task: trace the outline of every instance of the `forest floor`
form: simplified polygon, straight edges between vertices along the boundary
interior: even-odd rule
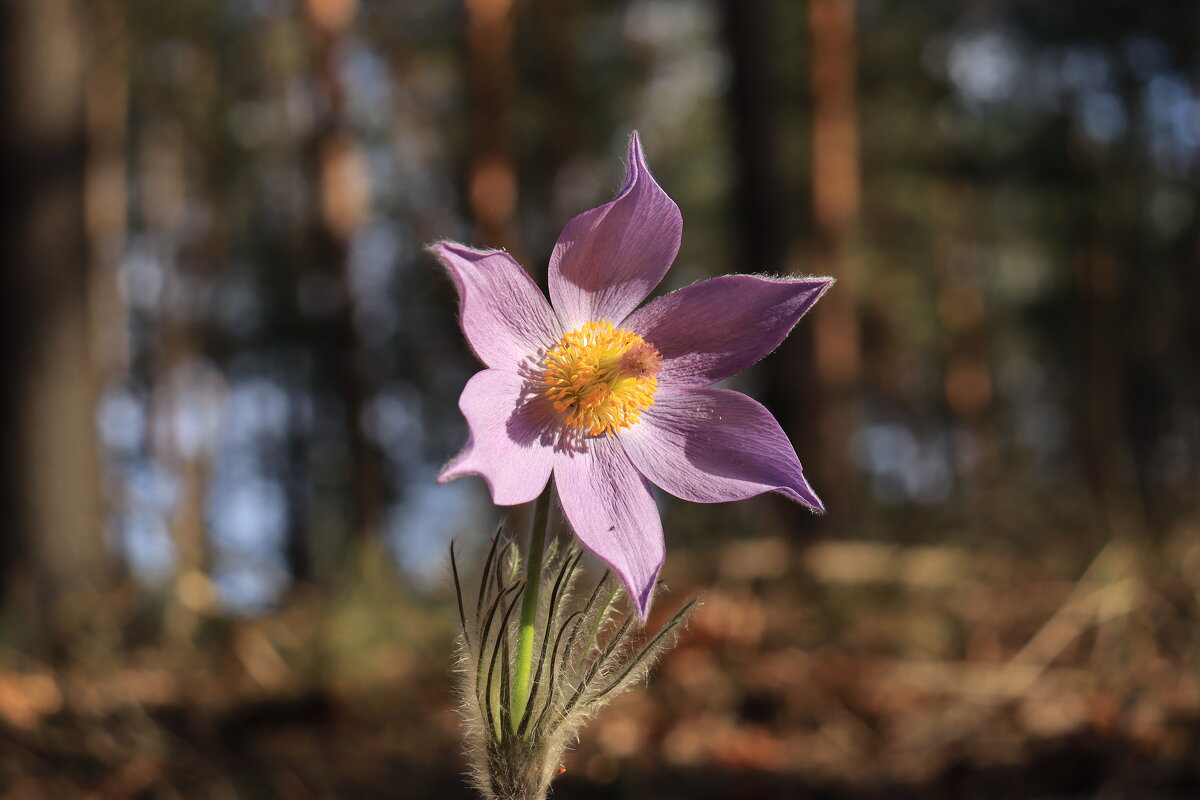
[[[1200,546],[1183,540],[1150,553],[1117,542],[1102,548],[1083,570],[1065,560],[939,547],[832,541],[799,548],[774,537],[728,543],[716,552],[673,552],[668,577],[673,590],[657,602],[656,616],[665,616],[702,589],[705,597],[689,628],[643,687],[622,697],[585,729],[579,746],[567,755],[555,798],[765,799],[770,798],[1200,798],[1200,625],[1197,604]],[[132,616],[121,629],[119,647],[99,633],[55,669],[7,651],[0,670],[0,793],[9,798],[188,798],[466,798],[449,670],[454,613],[448,598],[418,602],[379,576],[328,602],[300,595],[276,613],[236,620],[167,605]]]

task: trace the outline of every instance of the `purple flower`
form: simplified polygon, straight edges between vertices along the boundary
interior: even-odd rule
[[[771,413],[745,394],[709,386],[742,370],[772,351],[833,281],[828,278],[772,278],[734,274],[703,281],[638,306],[659,283],[677,254],[683,225],[679,209],[649,174],[636,132],[630,138],[626,180],[615,200],[571,219],[559,237],[548,264],[550,304],[521,266],[505,252],[476,250],[445,241],[432,248],[453,279],[461,300],[461,326],[471,346],[486,367],[468,382],[458,402],[472,433],[463,451],[438,476],[442,482],[473,473],[484,477],[496,505],[530,502],[543,491],[552,472],[563,509],[579,539],[619,575],[644,618],[665,556],[662,526],[650,483],[684,500],[707,503],[740,500],[772,490],[820,512],[824,508],[804,476],[794,448]]]

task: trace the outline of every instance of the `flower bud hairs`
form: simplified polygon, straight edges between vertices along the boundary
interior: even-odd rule
[[[541,599],[532,678],[526,690],[516,684],[519,627],[513,615],[529,595],[516,545],[502,528],[493,539],[477,594],[474,615],[468,620],[453,545],[450,554],[461,624],[457,641],[459,710],[464,722],[466,752],[473,784],[487,800],[528,800],[544,798],[552,779],[565,771],[561,756],[577,739],[580,727],[610,701],[643,679],[659,655],[673,643],[676,635],[699,601],[691,600],[651,637],[637,622],[637,614],[623,602],[621,587],[608,571],[585,592],[578,592],[583,552],[576,544],[561,549],[554,543],[546,554],[537,594]]]

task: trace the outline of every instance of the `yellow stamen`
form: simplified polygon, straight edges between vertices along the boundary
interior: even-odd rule
[[[568,425],[591,436],[611,435],[638,422],[642,411],[652,405],[657,388],[656,376],[662,363],[661,355],[638,335],[628,330],[616,328],[606,320],[586,323],[580,328],[566,334],[545,356],[542,375],[545,395],[549,397]]]

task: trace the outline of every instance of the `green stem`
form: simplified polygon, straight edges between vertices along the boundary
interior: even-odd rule
[[[548,523],[550,499],[554,483],[550,483],[536,501],[533,523],[531,530],[529,555],[527,561],[527,576],[518,633],[518,645],[515,676],[511,697],[512,713],[511,717],[515,729],[523,717],[530,698],[530,688],[539,600],[540,577]]]

